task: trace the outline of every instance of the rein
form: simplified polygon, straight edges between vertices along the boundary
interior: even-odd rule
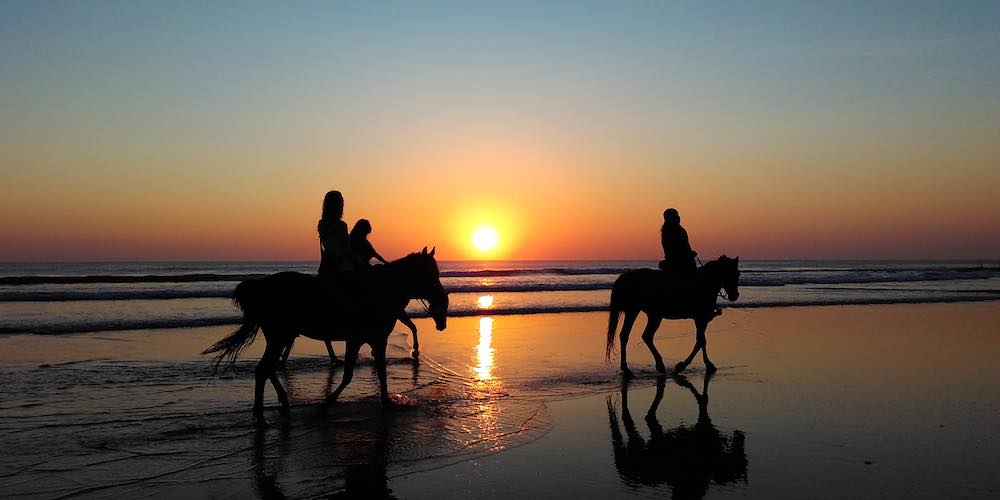
[[[409,263],[405,260],[415,254],[412,254],[395,260],[385,265],[391,271],[395,271],[405,275],[410,274],[409,269],[405,267]],[[425,298],[409,297],[413,294],[412,285],[408,280],[402,280],[406,283],[407,289],[406,294],[408,295],[408,299],[417,301],[428,315],[429,317],[431,314],[429,300]]]
[[[728,296],[729,295],[724,292],[724,287],[720,286],[718,293],[718,297],[723,299],[724,300],[730,300]],[[694,257],[697,261],[699,265],[703,269],[705,266],[697,256]]]

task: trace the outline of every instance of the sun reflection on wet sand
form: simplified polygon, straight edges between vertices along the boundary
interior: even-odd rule
[[[494,352],[492,345],[493,319],[490,317],[482,317],[479,321],[479,342],[476,348],[476,365],[473,369],[478,381],[489,381],[493,379],[492,372],[494,361]]]
[[[493,451],[498,451],[505,448],[505,444],[498,434],[500,411],[495,402],[495,398],[501,393],[502,383],[493,373],[494,363],[494,350],[492,346],[493,318],[489,317],[481,317],[479,321],[479,341],[475,349],[475,366],[471,368],[475,377],[475,386],[476,397],[481,401],[477,406],[478,411],[475,420],[475,424],[478,429],[478,441]],[[492,301],[491,296],[480,297],[480,304],[486,298],[491,305]]]

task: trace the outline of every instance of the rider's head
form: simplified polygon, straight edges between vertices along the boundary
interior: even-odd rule
[[[680,218],[679,214],[677,210],[673,208],[667,208],[663,213],[664,220],[666,223],[679,224],[680,222]]]
[[[350,234],[354,238],[366,236],[371,233],[372,229],[371,225],[369,221],[365,219],[359,219],[355,224]]]
[[[324,198],[322,213],[322,220],[338,220],[343,217],[344,205],[344,200],[342,195],[339,191],[333,190],[327,193]]]

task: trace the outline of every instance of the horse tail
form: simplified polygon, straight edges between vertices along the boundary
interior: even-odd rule
[[[227,360],[227,366],[233,365],[239,354],[243,350],[253,342],[260,327],[254,319],[254,314],[260,301],[260,295],[261,291],[258,280],[245,280],[236,287],[233,296],[233,303],[243,311],[243,318],[241,326],[235,331],[204,350],[202,354],[215,354],[215,363],[213,374],[217,373],[222,362]]]
[[[611,356],[614,350],[614,342],[619,320],[623,312],[620,303],[620,297],[621,291],[619,287],[621,276],[616,281],[612,289],[610,303],[606,350],[605,356],[606,362],[610,362]]]

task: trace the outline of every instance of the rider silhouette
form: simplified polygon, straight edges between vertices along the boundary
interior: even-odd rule
[[[338,190],[328,191],[324,198],[322,214],[317,226],[320,244],[321,258],[318,274],[322,281],[331,281],[336,275],[356,269],[356,259],[352,252],[346,223],[342,220],[344,208],[344,200],[342,195]]]
[[[369,221],[365,219],[359,219],[355,224],[350,233],[350,247],[359,263],[359,269],[367,269],[371,268],[371,259],[374,258],[384,264],[389,264],[375,249],[366,236],[372,232],[372,227]],[[418,350],[419,344],[417,340],[417,328],[405,311],[401,311],[399,315],[398,320],[402,323],[410,330],[414,340],[414,353]]]
[[[695,261],[696,253],[691,248],[686,230],[680,224],[680,217],[678,211],[673,208],[668,208],[663,213],[664,221],[661,231],[661,243],[664,253],[664,260],[660,262],[659,267],[666,271],[686,277],[690,277],[697,268]]]
[[[358,219],[350,233],[350,248],[364,267],[370,266],[372,257],[384,264],[388,263],[375,249],[367,237],[372,231],[372,227],[369,221],[365,219]]]

